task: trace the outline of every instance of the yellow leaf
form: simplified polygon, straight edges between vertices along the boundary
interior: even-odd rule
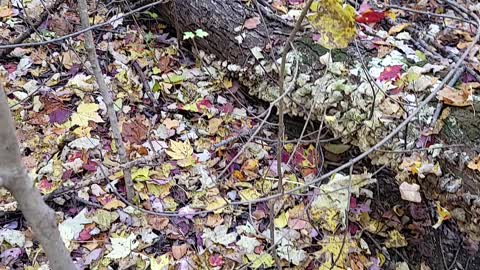
[[[252,267],[250,268],[257,269],[263,266],[263,268],[269,268],[273,266],[274,262],[273,258],[270,254],[266,253],[264,253],[260,255],[254,254],[246,254],[247,257],[250,262],[252,262],[253,263],[249,266]]]
[[[394,35],[392,34],[398,33],[402,31],[406,28],[410,26],[412,24],[408,23],[402,23],[391,27],[388,32],[389,34],[390,35]]]
[[[278,216],[278,217],[274,219],[274,224],[276,228],[283,228],[287,226],[289,217],[289,214],[285,212],[284,212]]]
[[[224,208],[220,208],[228,204],[229,202],[225,199],[219,196],[214,196],[216,197],[212,200],[210,200],[205,209],[208,210],[214,210],[213,212],[216,214],[222,213]]]
[[[134,169],[132,172],[132,176],[131,176],[133,180],[142,181],[148,180],[150,179],[149,175],[150,169],[145,167],[143,168]]]
[[[250,201],[259,198],[261,195],[256,191],[258,190],[252,189],[244,189],[239,192],[239,196],[240,196],[242,201]]]
[[[388,233],[388,238],[385,242],[385,246],[388,248],[395,248],[404,247],[408,245],[408,243],[403,235],[397,230],[393,230]]]
[[[111,201],[107,202],[104,206],[105,209],[110,210],[115,209],[122,208],[126,207],[125,203],[117,199],[112,199]]]
[[[92,129],[91,127],[78,127],[72,131],[74,135],[78,138],[85,137],[89,137],[90,139],[91,135],[90,133]]]
[[[164,255],[157,257],[157,259],[150,257],[150,266],[151,270],[168,270],[169,265],[170,263],[170,259],[168,254],[164,254]]]
[[[172,159],[176,160],[180,160],[185,159],[189,157],[192,157],[193,153],[193,149],[188,141],[182,142],[171,141],[170,150],[165,151]]]
[[[444,221],[450,219],[451,216],[448,210],[442,207],[438,201],[436,203],[436,209],[438,217],[438,221],[433,226],[433,228],[438,229],[443,222]]]
[[[331,264],[326,265],[319,269],[345,269],[345,261],[346,263],[348,253],[350,249],[355,247],[355,244],[349,239],[342,236],[330,236],[326,235],[324,239],[319,242],[322,247],[320,254],[325,254],[326,258],[326,262],[336,262],[333,268]]]
[[[72,114],[71,119],[71,124],[73,125],[77,125],[81,127],[87,127],[88,125],[88,121],[92,121],[98,123],[102,123],[103,121],[102,119],[97,112],[99,108],[98,104],[92,103],[81,103],[78,107],[76,112]]]
[[[342,0],[324,0],[317,3],[315,7],[315,14],[307,16],[307,18],[312,26],[320,35],[320,39],[318,42],[324,47],[328,49],[343,48],[347,47],[349,42],[352,41],[355,35],[355,9],[351,6],[347,4],[342,6]]]
[[[233,86],[233,85],[232,81],[228,79],[224,79],[223,82],[223,84],[224,88],[229,89]]]
[[[215,135],[217,132],[223,121],[222,119],[217,118],[213,118],[209,120],[209,124],[208,129],[210,135]]]

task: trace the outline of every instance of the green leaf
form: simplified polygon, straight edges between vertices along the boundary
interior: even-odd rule
[[[208,33],[201,29],[197,29],[195,32],[195,35],[200,38],[203,38],[209,35]]]
[[[184,32],[183,35],[183,40],[193,39],[195,38],[195,34],[192,32]]]

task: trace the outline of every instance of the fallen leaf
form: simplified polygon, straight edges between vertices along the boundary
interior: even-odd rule
[[[181,259],[186,253],[188,248],[188,245],[184,244],[182,245],[176,245],[172,246],[172,253],[173,257],[177,260]]]
[[[360,23],[369,24],[373,24],[381,21],[387,17],[387,16],[391,16],[393,15],[389,12],[385,11],[377,11],[373,10],[367,0],[365,0],[361,5],[358,12],[360,14],[355,19],[356,22]]]
[[[287,226],[288,222],[289,216],[288,212],[283,212],[283,213],[278,216],[278,217],[274,219],[274,224],[276,228],[283,228]]]
[[[455,106],[461,107],[470,106],[473,104],[473,91],[470,89],[464,88],[460,90],[458,90],[454,88],[449,86],[445,86],[443,89],[438,92],[437,97],[437,98],[445,104]]]
[[[393,230],[388,233],[388,238],[385,242],[385,247],[390,248],[397,248],[404,247],[408,245],[408,243],[403,235],[397,230]]]
[[[193,156],[193,149],[189,142],[187,141],[183,142],[171,141],[169,150],[166,150],[167,155],[169,155],[172,159],[176,160],[180,160],[188,158]]]
[[[150,257],[150,269],[153,270],[168,270],[168,268],[170,264],[170,258],[168,254],[164,254],[156,258]]]
[[[244,27],[247,29],[252,30],[250,29],[255,29],[260,22],[260,18],[258,17],[253,17],[248,19],[247,19],[244,24]]]
[[[94,149],[95,148],[100,144],[100,141],[97,139],[85,137],[80,138],[76,139],[68,144],[68,146],[72,148],[76,148],[82,150]]]
[[[406,182],[404,182],[400,185],[399,189],[401,194],[401,199],[409,201],[419,203],[421,202],[421,195],[419,191],[421,187],[417,184],[410,184]]]
[[[440,204],[441,203],[437,201],[436,204],[436,209],[438,221],[432,226],[436,229],[439,228],[443,222],[451,218],[451,215],[449,211],[441,206]]]
[[[396,65],[394,66],[390,66],[385,68],[378,78],[379,81],[384,81],[395,80],[399,78],[400,77],[400,73],[402,70],[402,66],[400,65]]]
[[[63,240],[68,247],[70,243],[70,242],[78,237],[80,233],[83,229],[85,225],[91,223],[92,221],[85,216],[87,211],[87,209],[85,208],[73,218],[69,218],[59,224],[59,228],[60,234]]]
[[[328,49],[342,48],[346,48],[353,39],[355,35],[355,9],[349,5],[343,5],[337,0],[323,0],[312,6],[311,8],[314,13],[313,15],[308,15],[307,18],[314,29],[319,33],[320,37],[318,41],[322,46]]]
[[[210,266],[215,267],[221,267],[226,262],[223,260],[223,256],[219,254],[215,254],[211,256],[210,256],[208,260],[210,265]]]
[[[10,17],[14,14],[13,9],[8,7],[8,6],[4,5],[6,6],[0,6],[0,18],[3,18]]]
[[[391,27],[388,32],[389,34],[390,35],[394,35],[392,34],[398,33],[402,31],[406,28],[410,26],[412,24],[410,23],[402,23]]]
[[[468,163],[468,168],[471,168],[469,169],[480,171],[480,155],[478,156]]]
[[[110,238],[112,247],[112,249],[109,254],[106,255],[107,258],[116,259],[121,259],[126,257],[130,255],[131,251],[133,251],[139,244],[140,243],[136,240],[136,236],[132,233],[127,237],[112,237]]]
[[[71,117],[71,124],[73,125],[77,125],[81,127],[87,127],[89,121],[94,121],[92,122],[100,123],[104,122],[97,112],[99,108],[98,104],[92,103],[81,103],[77,108],[77,112],[73,113]]]
[[[266,253],[263,253],[259,255],[257,254],[246,254],[247,257],[250,262],[252,262],[253,263],[249,266],[253,269],[257,269],[261,267],[265,268],[269,268],[273,266],[274,265],[274,261],[272,256],[270,254]]]

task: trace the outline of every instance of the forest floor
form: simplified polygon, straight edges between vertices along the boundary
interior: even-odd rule
[[[276,148],[278,141],[276,125],[270,117],[262,129],[253,136],[268,108],[268,103],[252,101],[246,90],[226,69],[200,60],[194,46],[180,46],[176,36],[151,9],[94,29],[96,46],[104,77],[112,93],[129,162],[122,165],[111,133],[105,105],[86,57],[83,34],[53,42],[47,41],[79,30],[79,19],[74,1],[45,1],[51,8],[46,12],[42,1],[33,0],[22,6],[16,1],[0,1],[0,83],[4,84],[15,119],[25,167],[47,202],[56,211],[61,235],[80,269],[275,269],[389,269],[480,269],[480,208],[479,189],[480,156],[461,159],[464,150],[478,151],[479,144],[446,145],[439,131],[422,133],[421,121],[410,124],[420,135],[409,150],[394,152],[397,166],[375,165],[367,158],[321,181],[316,180],[362,153],[357,148],[335,139],[327,124],[287,116],[287,140],[281,152],[280,166],[283,176],[279,178]],[[357,8],[357,23],[379,35],[362,44],[369,49],[367,65],[379,83],[391,82],[393,92],[405,92],[417,102],[425,93],[410,91],[409,86],[414,80],[426,92],[443,78],[455,62],[449,56],[459,57],[470,45],[474,48],[463,66],[469,68],[461,73],[456,84],[441,91],[438,99],[447,107],[471,108],[478,100],[480,64],[480,44],[471,44],[479,28],[471,25],[471,15],[444,5],[420,2],[409,6],[429,14],[397,12],[394,25],[382,24],[390,15],[386,12]],[[0,269],[47,269],[47,259],[22,216],[14,199],[6,190],[0,188]],[[436,29],[437,25],[442,49],[434,52],[419,49],[406,29]],[[119,15],[113,4],[99,4],[90,23],[99,24]],[[304,0],[274,1],[274,9],[287,17],[301,11]],[[453,174],[444,157],[458,154],[465,177]],[[123,170],[131,170],[135,193],[132,201],[127,201]],[[399,121],[406,116],[392,105],[381,107],[386,116]],[[457,3],[480,17],[480,5],[466,1]],[[20,46],[7,51],[2,45],[27,42],[45,43]],[[202,30],[182,35],[199,39],[208,32]],[[399,60],[396,50],[412,61],[406,64]],[[255,22],[250,20],[248,27],[255,29]],[[280,182],[284,192],[278,194]],[[443,124],[444,114],[437,118]]]

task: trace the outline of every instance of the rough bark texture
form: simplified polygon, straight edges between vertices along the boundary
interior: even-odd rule
[[[259,24],[256,28],[245,32],[241,27],[247,19],[256,17],[260,18],[257,7],[253,5],[249,8],[245,8],[245,4],[240,0],[230,0],[226,1],[212,0],[189,1],[179,0],[172,0],[157,10],[177,31],[180,35],[184,32],[202,29],[210,33],[206,38],[195,40],[200,48],[224,60],[241,65],[253,56],[249,49],[256,47],[274,46],[276,44],[269,44],[270,40],[276,43],[279,39],[284,40],[289,33],[290,28],[277,17],[266,8],[259,3],[258,7],[262,10],[263,16],[268,26],[268,30],[263,23]],[[239,44],[238,39],[243,32],[246,35],[242,37],[243,43]]]
[[[12,194],[17,201],[19,208],[32,229],[36,238],[40,243],[49,260],[50,267],[55,270],[72,270],[76,269],[60,235],[56,222],[54,211],[47,206],[40,194],[28,176],[22,164],[19,148],[16,138],[15,129],[1,80],[0,80],[0,180],[0,187],[3,186]]]

